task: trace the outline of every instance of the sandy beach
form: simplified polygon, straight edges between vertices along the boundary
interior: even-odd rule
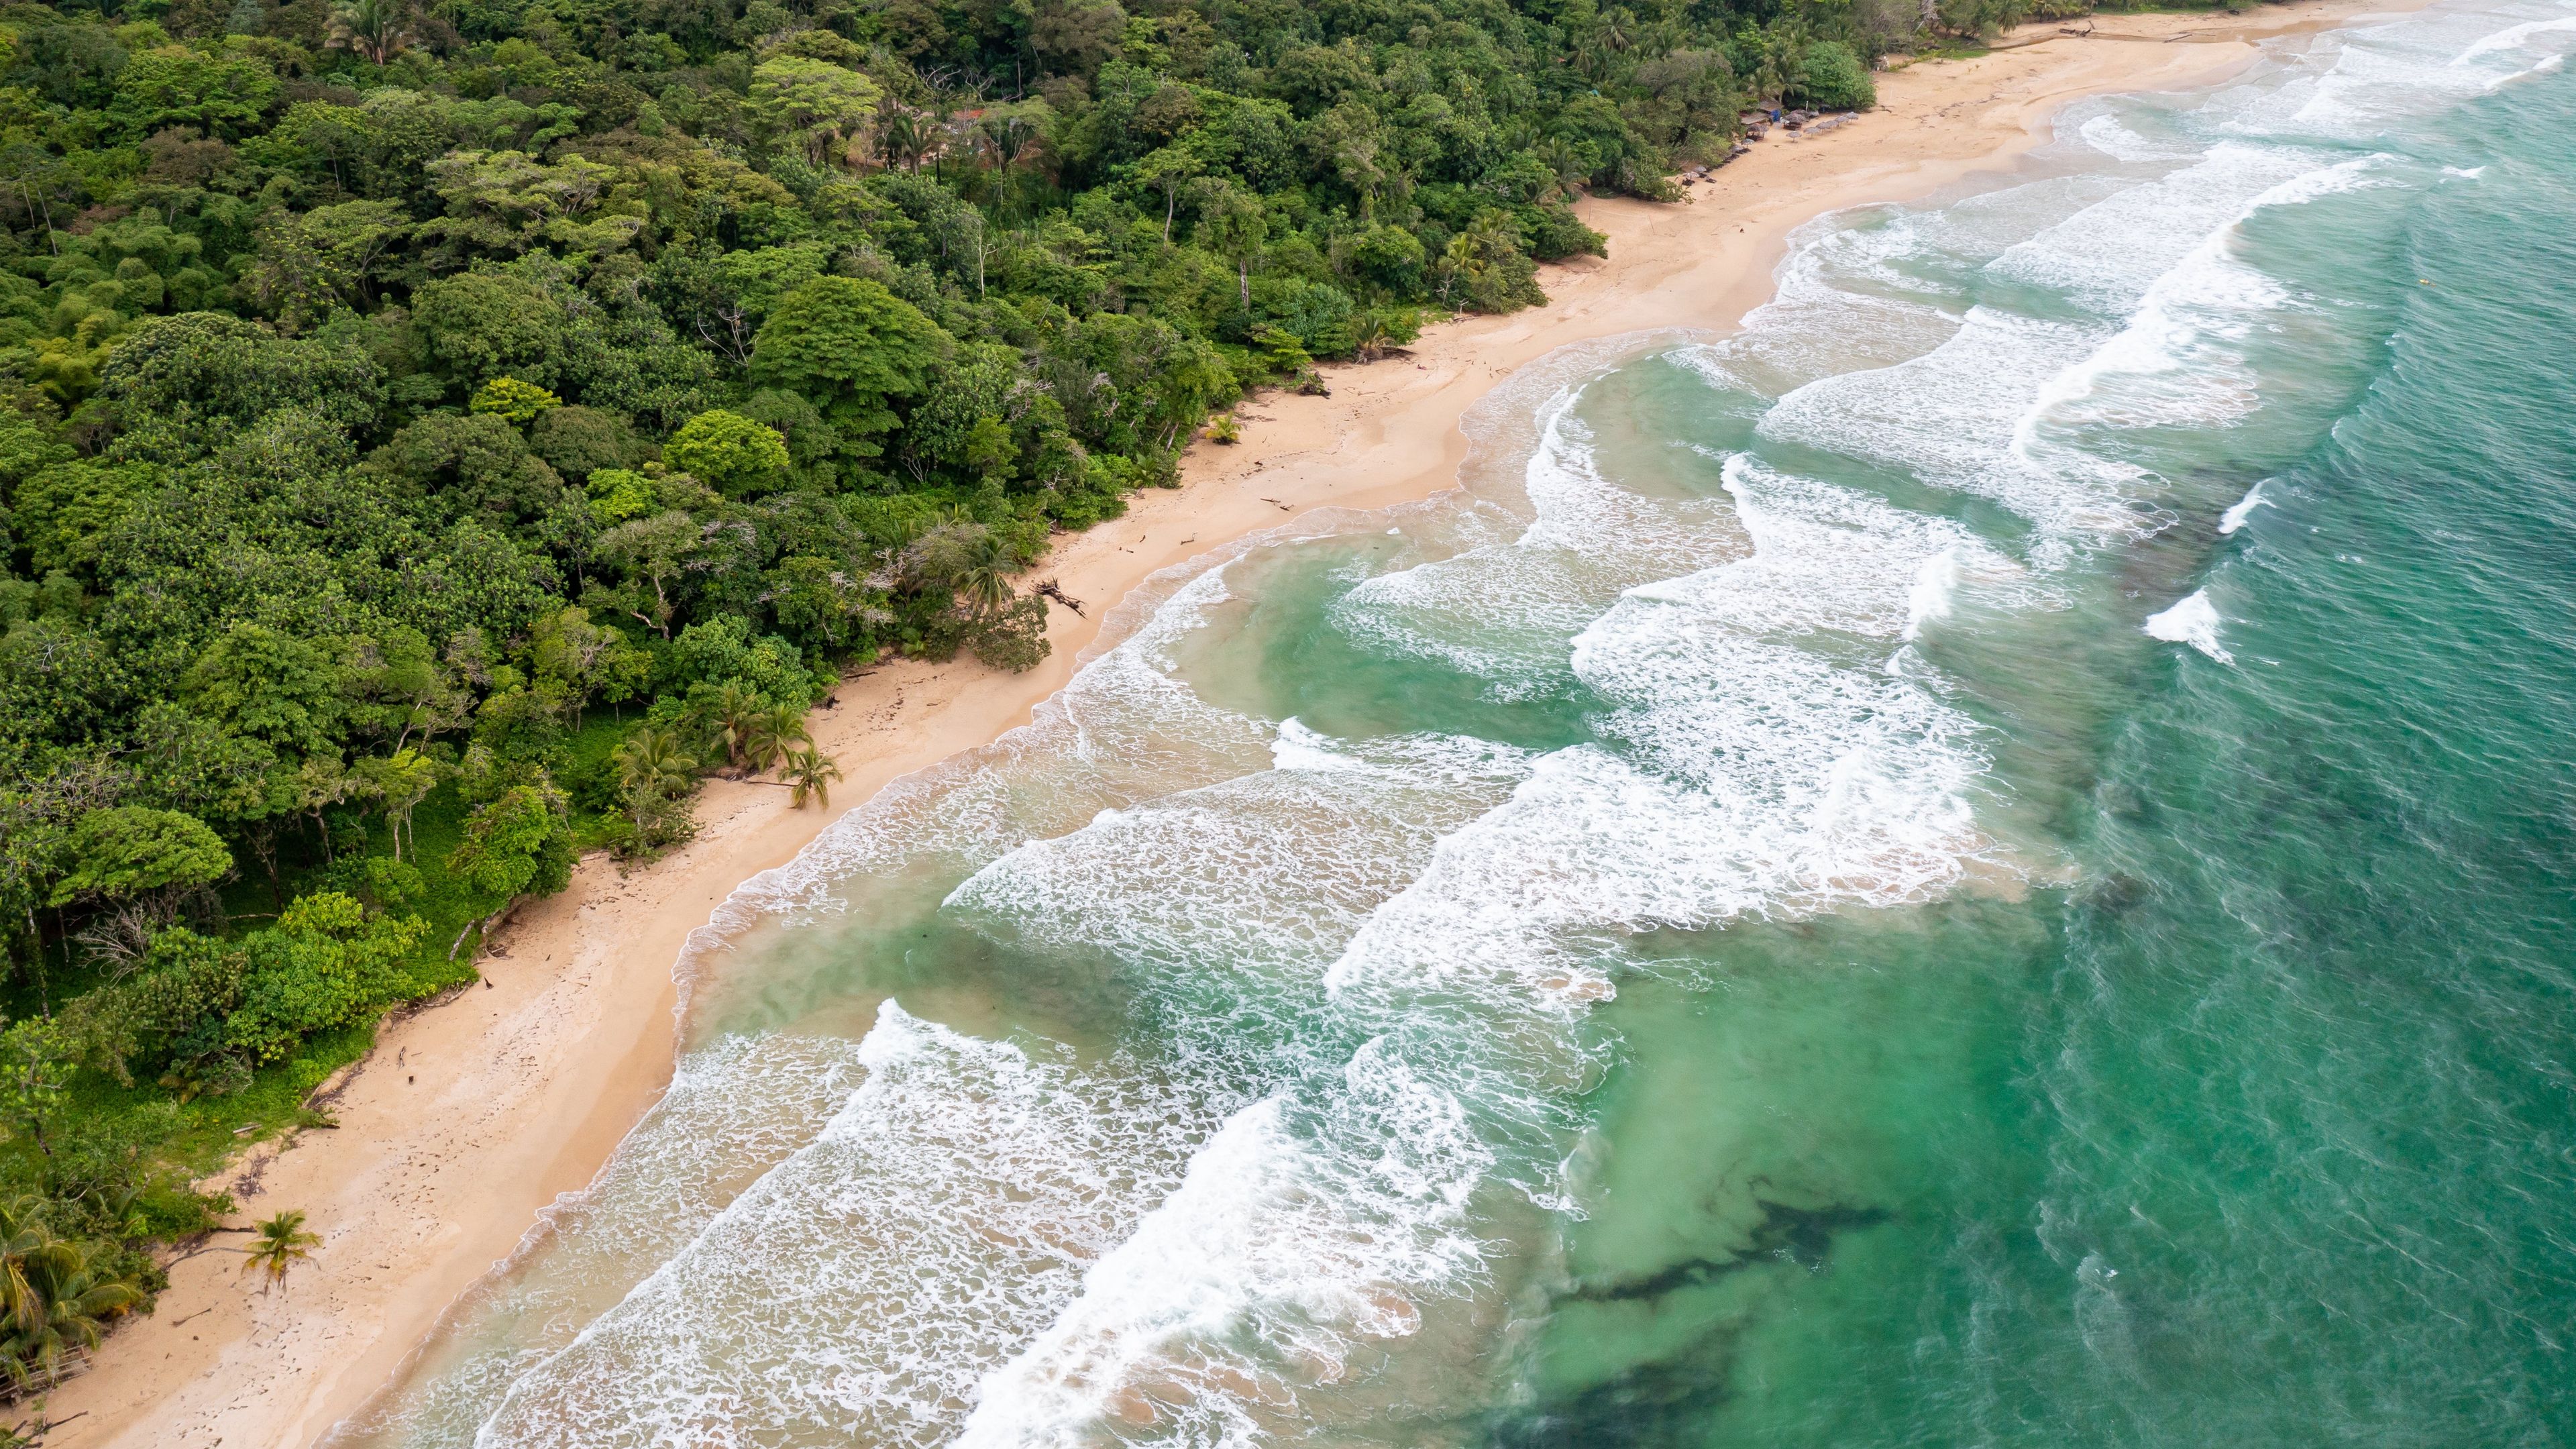
[[[2031,26],[1986,56],[1912,64],[1880,76],[1881,107],[1815,136],[1772,135],[1669,206],[1595,197],[1581,211],[1609,240],[1609,257],[1542,269],[1549,306],[1434,326],[1406,354],[1371,365],[1328,367],[1329,398],[1270,394],[1245,405],[1239,445],[1193,447],[1180,488],[1139,494],[1126,517],[1059,540],[1030,579],[1053,578],[1086,612],[1054,611],[1049,660],[1023,676],[974,664],[895,660],[849,680],[812,721],[817,742],[847,773],[826,809],[791,810],[785,790],[766,783],[711,780],[700,801],[701,837],[687,849],[632,872],[603,857],[584,861],[565,893],[521,910],[484,958],[485,983],[387,1024],[373,1056],[324,1089],[340,1128],[252,1147],[220,1181],[248,1216],[300,1208],[324,1241],[282,1292],[263,1297],[243,1284],[229,1237],[176,1263],[156,1313],[116,1331],[88,1371],[51,1395],[52,1446],[295,1447],[314,1443],[385,1388],[451,1305],[531,1237],[558,1196],[580,1191],[670,1079],[677,1028],[674,962],[739,881],[791,859],[829,823],[891,781],[1014,728],[1067,680],[1113,606],[1151,575],[1323,506],[1373,509],[1451,488],[1468,450],[1460,417],[1512,371],[1571,343],[1657,329],[1730,327],[1768,296],[1791,230],[1822,213],[1860,203],[1913,200],[2020,161],[2065,101],[2096,92],[2178,89],[2217,81],[2256,56],[2256,41],[2411,6],[2314,0],[2251,13],[2101,17],[2087,37]]]

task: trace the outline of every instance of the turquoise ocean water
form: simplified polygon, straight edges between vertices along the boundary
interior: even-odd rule
[[[545,1237],[472,1301],[348,1441],[372,1445],[2543,1446],[2576,1442],[2576,86],[2576,9],[2487,0],[2295,43],[2218,91],[2081,103],[2025,172],[1931,204],[1848,211],[1811,225],[1740,335],[1625,339],[1549,359],[1479,407],[1468,492],[1384,515],[1324,515],[1160,583],[1032,728],[892,789],[738,897],[692,959],[685,1052],[673,1091]]]

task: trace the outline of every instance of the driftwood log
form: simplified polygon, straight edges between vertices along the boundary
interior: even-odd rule
[[[1037,584],[1032,592],[1067,608],[1080,617],[1087,617],[1083,603],[1065,594],[1055,579],[1048,579]]]

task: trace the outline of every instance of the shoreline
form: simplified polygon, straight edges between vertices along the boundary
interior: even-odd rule
[[[2102,16],[2089,37],[2030,25],[1982,56],[1919,61],[1880,75],[1880,106],[1814,137],[1772,136],[1690,189],[1683,206],[1588,197],[1579,212],[1609,239],[1610,255],[1541,268],[1546,307],[1436,324],[1408,351],[1371,365],[1328,365],[1329,398],[1273,393],[1243,405],[1238,446],[1192,445],[1177,489],[1138,492],[1123,517],[1065,536],[1030,578],[1053,578],[1086,612],[1050,611],[1051,657],[1026,675],[900,658],[853,677],[809,720],[818,746],[848,771],[828,808],[798,811],[769,783],[710,780],[699,797],[700,835],[689,847],[629,872],[602,856],[583,861],[565,893],[523,907],[482,956],[485,983],[386,1022],[374,1052],[329,1087],[343,1130],[255,1145],[209,1185],[234,1192],[245,1215],[302,1208],[324,1240],[279,1295],[250,1294],[222,1250],[178,1260],[156,1313],[118,1329],[86,1372],[51,1393],[52,1446],[310,1445],[381,1394],[459,1301],[544,1230],[546,1208],[583,1188],[670,1081],[679,1034],[678,965],[740,882],[792,859],[832,822],[897,778],[1001,736],[1066,683],[1120,601],[1152,577],[1322,507],[1371,511],[1452,489],[1471,447],[1459,424],[1471,407],[1519,369],[1571,344],[1685,328],[1725,330],[1769,297],[1792,232],[1817,216],[1858,204],[1915,201],[1980,175],[2007,173],[2048,137],[2057,109],[2089,94],[2187,89],[2220,81],[2258,56],[2253,42],[2416,8],[2420,0],[2307,0],[2238,16],[2203,12]]]

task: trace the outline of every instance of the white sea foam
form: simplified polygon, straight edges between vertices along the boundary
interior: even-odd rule
[[[1478,741],[1427,737],[1340,743],[1293,724],[1281,730],[1279,769],[1122,813],[1070,838],[999,861],[957,893],[960,907],[1021,931],[1102,942],[1161,978],[1143,982],[1171,1036],[1241,1050],[1244,1038],[1273,1043],[1267,1098],[1242,1109],[1197,1152],[1185,1183],[1085,1277],[1081,1293],[1010,1364],[983,1382],[962,1443],[1076,1444],[1103,1430],[1186,1443],[1245,1442],[1303,1388],[1344,1378],[1357,1341],[1412,1333],[1428,1300],[1479,1280],[1483,1250],[1468,1218],[1468,1197],[1497,1160],[1470,1112],[1527,1120],[1548,1085],[1527,1055],[1506,1048],[1510,1000],[1445,1012],[1417,996],[1322,993],[1319,968],[1380,917],[1441,836],[1498,799],[1529,767],[1524,753]],[[1204,1063],[1194,1074],[1246,1080],[1240,1064]],[[1228,963],[1234,974],[1211,979],[1206,962]]]
[[[1950,617],[1960,576],[1956,550],[1945,548],[1924,561],[1917,572],[1908,593],[1906,624],[1901,637],[1909,641],[1920,639],[1925,625]]]
[[[2239,125],[2251,131],[2285,127],[2352,140],[2373,137],[2394,122],[2479,96],[2534,73],[2531,69],[2500,72],[2496,64],[2512,52],[2528,50],[2537,37],[2576,28],[2576,21],[2558,7],[2539,17],[2488,31],[2502,13],[2540,8],[2507,6],[2477,11],[2436,10],[2328,39],[2318,50],[2330,59],[2325,72],[2304,86],[2285,87],[2266,103],[2249,106]]]
[[[2371,172],[2386,158],[2368,156],[2299,171],[2254,195],[2146,288],[2122,330],[2049,381],[2014,430],[2014,452],[2035,467],[2082,471],[2092,457],[2053,444],[2043,427],[2227,426],[2251,413],[2259,401],[2257,380],[2242,347],[2262,317],[2294,305],[2295,298],[2279,282],[2233,255],[2244,225],[2265,210],[2298,205],[2377,184]]]
[[[1718,389],[1773,397],[1810,381],[1857,367],[1887,365],[1935,346],[1957,326],[1957,288],[1914,264],[1942,255],[1945,217],[1886,208],[1863,208],[1821,216],[1793,232],[1789,251],[1775,271],[1773,295],[1749,314],[1737,335],[1676,353],[1678,360],[1703,372]]]
[[[1653,778],[1689,782],[1664,813],[1692,847],[1658,886],[1659,897],[1677,891],[1691,904],[1685,913],[1639,909],[1634,920],[1703,926],[1733,914],[1793,915],[1846,903],[1881,905],[1925,897],[1958,881],[1967,859],[1985,848],[1967,800],[1985,765],[1976,726],[1913,683],[1880,667],[1836,664],[1808,649],[1732,634],[1722,627],[1724,580],[1708,580],[1703,588],[1636,597],[1591,642],[1586,661],[1594,686],[1632,700],[1604,726],[1654,766]],[[1711,682],[1693,699],[1683,694],[1685,670]]]
[[[1474,739],[1419,735],[1344,745],[1291,721],[1284,724],[1274,748],[1278,767],[1104,813],[1082,830],[1022,847],[984,867],[950,894],[948,909],[989,934],[1030,949],[1082,948],[1119,963],[1139,990],[1164,1003],[1163,1033],[1183,1047],[1218,1051],[1258,1016],[1272,1023],[1267,1040],[1296,1044],[1324,971],[1369,914],[1414,876],[1440,836],[1496,805],[1530,766],[1526,752]],[[1259,1061],[1247,1055],[1217,1073],[1246,1090],[1262,1090]]]
[[[2249,520],[2254,509],[2272,505],[2262,496],[2263,484],[2257,481],[2240,500],[2225,510],[2221,517],[2217,532],[2222,536],[2231,536]]]
[[[1889,336],[1913,349],[1875,369],[1846,367],[1792,390],[1760,421],[1761,436],[1899,464],[1931,484],[1990,497],[2057,532],[2118,532],[2134,524],[2127,502],[2143,479],[2134,467],[2074,449],[2035,456],[2026,427],[2049,408],[2092,393],[2094,377],[2134,372],[2175,393],[2172,398],[2133,397],[2129,404],[2182,422],[2213,414],[2240,415],[2252,399],[2242,372],[2193,367],[2190,352],[2206,327],[2245,328],[2246,319],[2290,301],[2277,284],[2229,256],[2226,236],[2254,210],[2296,203],[2364,182],[2344,157],[2231,140],[2199,153],[2178,145],[2169,155],[2189,163],[2145,182],[2095,178],[2047,179],[1960,204],[1904,226],[1870,217],[1869,235],[1906,237],[1909,275],[1939,274],[1925,239],[1936,234],[1973,252],[1981,228],[2024,227],[1985,267],[1989,275],[2050,288],[2122,323],[2114,332],[1993,306],[1972,307],[1961,318],[1916,302],[1923,324],[1860,330],[1864,336]],[[1803,299],[1756,311],[1744,336],[1697,351],[1694,359],[1720,387],[1744,387],[1757,371],[1742,361],[1779,352],[1777,337],[1855,321],[1848,311],[1857,288],[1846,286],[1839,304]],[[1840,271],[1794,252],[1781,280],[1834,291]],[[2124,411],[2105,398],[2111,418]]]
[[[2166,176],[2120,192],[2008,249],[1991,264],[1992,272],[2066,293],[2091,309],[2116,317],[2134,310],[2152,287],[2208,244],[2212,237],[2241,223],[2252,210],[2294,203],[2348,188],[2358,179],[2345,169],[2350,161],[2312,150],[2226,140],[2194,162]]]
[[[1434,660],[1488,680],[1506,697],[1561,685],[1566,642],[1623,587],[1688,568],[1735,543],[1737,536],[1723,508],[1714,504],[1654,502],[1609,482],[1599,470],[1588,429],[1572,413],[1582,391],[1569,387],[1546,404],[1538,443],[1523,472],[1531,520],[1517,533],[1436,562],[1369,578],[1333,605],[1330,622],[1351,637],[1386,652]]]
[[[2127,522],[2118,471],[2063,474],[2015,457],[2010,448],[2015,423],[2031,406],[2048,380],[2086,356],[2098,342],[2099,330],[1981,306],[1971,310],[1957,334],[1931,352],[1892,367],[1822,379],[1788,395],[1763,419],[1757,434],[1766,441],[1799,444],[1899,466],[1934,486],[1989,498],[2053,531],[2092,533],[2120,529]]]
[[[1360,760],[1336,747],[1335,743],[1294,718],[1283,720],[1271,745],[1273,768],[1285,771],[1305,770],[1338,772],[1366,768]]]
[[[1374,1043],[1353,1058],[1327,1120],[1302,1122],[1283,1099],[1268,1099],[1239,1112],[1201,1149],[1179,1189],[1087,1274],[1079,1300],[1007,1366],[986,1380],[957,1444],[962,1449],[1093,1445],[1103,1429],[1185,1445],[1249,1444],[1297,1419],[1301,1391],[1344,1381],[1359,1343],[1409,1336],[1420,1328],[1422,1295],[1453,1291],[1483,1275],[1483,1254],[1469,1218],[1470,1198],[1493,1159],[1453,1099]]]
[[[2491,89],[2501,89],[2506,85],[2539,76],[2554,74],[2563,69],[2566,63],[2566,56],[2562,54],[2551,54],[2525,69],[2501,78],[2492,85]]]
[[[1755,547],[1749,558],[1631,591],[1574,641],[1573,670],[1617,710],[1610,726],[1652,769],[1589,745],[1548,756],[1502,808],[1442,842],[1420,880],[1366,923],[1330,977],[1337,992],[1375,976],[1383,989],[1503,989],[1533,1001],[1578,1004],[1606,993],[1608,980],[1560,944],[1569,932],[1710,924],[1735,914],[1816,908],[1835,899],[1902,899],[1956,877],[1961,854],[1978,848],[1960,792],[1979,767],[1970,723],[1875,666],[1913,620],[1916,583],[1931,560],[1944,557],[1999,575],[2010,568],[1955,525],[1894,509],[1858,493],[1773,472],[1741,457],[1729,460],[1726,479]],[[1823,635],[1881,642],[1877,656],[1837,664]]]
[[[569,1346],[523,1374],[477,1436],[477,1445],[723,1446],[830,1440],[926,1446],[949,1439],[982,1373],[1039,1330],[1077,1290],[1083,1274],[1177,1183],[1187,1152],[1210,1128],[1197,1104],[1116,1067],[1092,1071],[1009,1044],[978,1041],[912,1017],[889,1001],[858,1051],[869,1075],[818,1138],[765,1176]]]
[[[844,882],[889,876],[926,859],[946,859],[973,869],[1033,837],[1060,834],[1111,801],[1151,796],[1177,780],[1190,782],[1252,770],[1267,755],[1268,729],[1256,720],[1208,705],[1176,675],[1173,652],[1184,637],[1207,626],[1210,611],[1229,599],[1223,567],[1199,571],[1154,605],[1132,632],[1080,669],[1062,692],[1038,706],[1032,724],[1009,731],[992,744],[897,781],[832,824],[790,862],[755,876],[736,889],[692,943],[695,951],[723,950],[728,940],[763,919],[798,923],[842,909]]]
[[[2561,16],[2553,18],[2520,23],[2480,38],[2459,53],[2450,63],[2455,66],[2465,66],[2481,57],[2501,51],[2525,47],[2535,36],[2576,31],[2576,16]]]
[[[1702,573],[1632,591],[1633,599],[1667,599],[1689,594],[1703,626],[1784,640],[1825,631],[1879,639],[1912,638],[1923,620],[1944,615],[1964,569],[1993,584],[2019,573],[1959,523],[1894,507],[1859,491],[1776,470],[1740,453],[1725,459],[1723,480],[1754,547],[1753,555]]]
[[[469,1310],[482,1326],[474,1337],[435,1350],[436,1372],[422,1375],[410,1390],[364,1417],[356,1432],[423,1446],[464,1442],[519,1377],[570,1342],[582,1326],[699,1233],[747,1182],[812,1141],[857,1085],[862,1071],[856,1043],[826,1037],[768,1034],[723,1037],[681,1058],[663,1096],[582,1193],[569,1195],[545,1213],[518,1257],[544,1256],[543,1274],[495,1276],[475,1292]]]
[[[2220,617],[2206,590],[2202,588],[2146,620],[2143,631],[2160,640],[2186,644],[2220,663],[2233,663],[2233,655],[2219,643]]]
[[[2075,134],[2086,144],[2117,161],[2132,162],[2180,159],[2193,153],[2170,144],[2153,141],[2128,125],[2120,116],[2107,112],[2088,117],[2076,125]]]

